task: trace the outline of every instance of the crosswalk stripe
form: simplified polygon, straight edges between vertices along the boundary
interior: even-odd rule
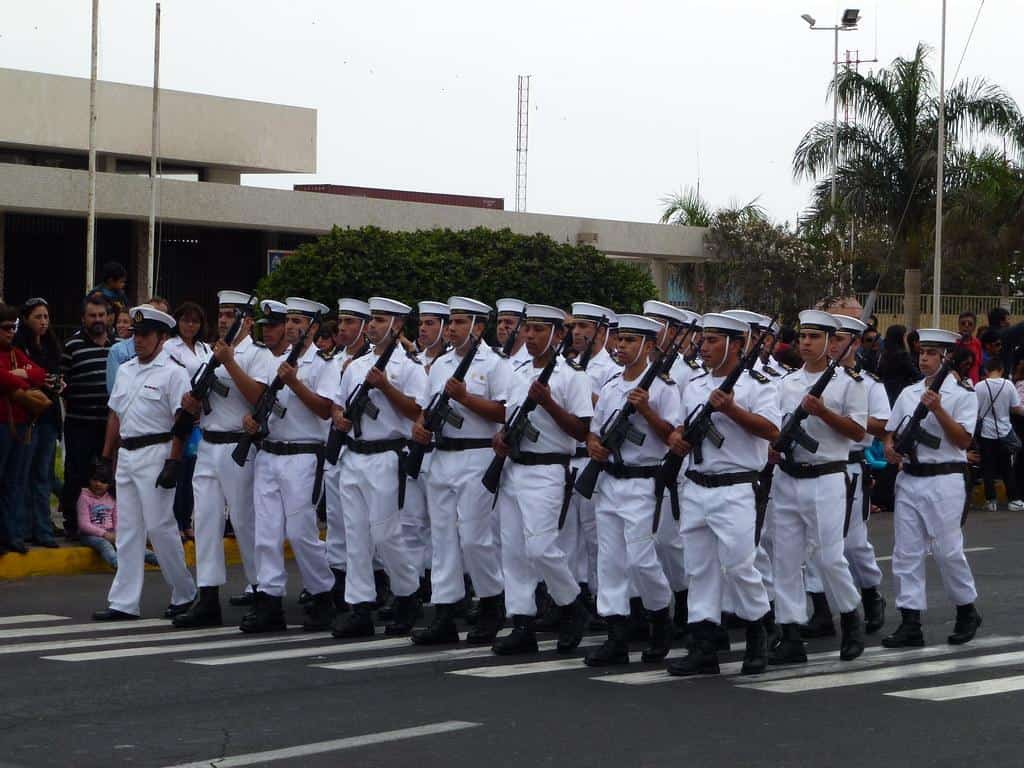
[[[239,632],[235,626],[209,629],[191,630],[179,630],[171,632],[87,638],[47,642],[34,642],[6,645],[0,645],[0,655],[67,650],[78,648],[89,648],[104,646],[120,645],[168,640],[184,640],[231,634]]]
[[[980,546],[978,547],[968,547],[963,550],[966,553],[974,553],[994,550],[996,547],[984,546]],[[892,555],[876,556],[876,562],[889,561],[892,559]]]
[[[157,645],[47,656],[40,657],[47,660],[70,662],[83,662],[180,653],[187,651],[196,651],[213,650],[241,646],[255,646],[279,643],[284,644],[301,642],[322,637],[324,633],[279,633],[272,636],[263,636],[255,637],[239,634],[238,640],[225,639],[216,641],[165,645]]]
[[[337,655],[355,653],[362,651],[383,650],[402,647],[407,649],[411,645],[408,637],[399,637],[351,643],[336,641],[331,645],[321,645],[304,648],[295,648],[246,654],[229,655],[177,660],[184,663],[205,666],[217,666],[291,659],[325,655]]]
[[[25,615],[6,616],[0,617],[0,625],[10,625],[51,621],[65,620],[70,617],[50,614],[23,614]]]
[[[26,637],[50,636],[85,633],[98,633],[133,630],[141,630],[156,627],[164,627],[169,626],[169,621],[162,619],[141,619],[132,621],[116,622],[92,622],[54,626],[8,629],[0,630],[0,640],[12,639]]]
[[[1008,677],[901,691],[885,693],[888,696],[928,701],[948,701],[1024,690],[1024,675]]]
[[[886,682],[894,680],[962,672],[1011,665],[1024,661],[1024,651],[1015,651],[999,654],[993,654],[975,657],[962,657],[940,661],[934,661],[898,666],[890,666],[880,669],[794,678],[790,680],[743,684],[739,686],[756,690],[779,693],[792,693]]]

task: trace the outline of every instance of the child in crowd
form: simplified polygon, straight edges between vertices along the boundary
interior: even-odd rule
[[[87,487],[82,490],[77,503],[77,513],[81,544],[94,549],[115,571],[118,566],[115,546],[117,517],[116,502],[109,492],[111,481],[109,471],[99,465],[94,471]],[[151,565],[158,565],[155,553],[147,549],[144,562]]]

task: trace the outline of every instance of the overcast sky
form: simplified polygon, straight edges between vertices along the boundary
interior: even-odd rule
[[[509,2],[294,0],[163,0],[161,84],[168,88],[311,107],[318,110],[318,172],[314,175],[245,177],[244,183],[283,187],[310,181],[504,197],[508,209],[514,208],[516,75],[532,74],[528,201],[529,211],[645,221],[658,219],[662,195],[700,181],[702,194],[715,206],[758,199],[776,219],[790,220],[807,204],[809,184],[794,182],[790,169],[793,149],[813,121],[832,119],[825,92],[832,73],[832,33],[809,31],[799,14],[809,12],[822,24],[833,24],[846,5],[818,0],[676,0],[672,1],[524,0]],[[0,66],[89,77],[89,0],[0,0]],[[862,5],[860,30],[840,35],[840,51],[859,50],[862,59],[889,60],[911,55],[918,40],[933,44],[937,71],[941,0],[873,0]],[[101,0],[100,78],[145,85],[152,81],[153,3],[146,0]],[[1021,0],[994,0],[984,5],[959,76],[985,75],[1024,102],[1024,69],[1019,52]],[[980,0],[950,0],[947,39],[947,83],[963,52]]]

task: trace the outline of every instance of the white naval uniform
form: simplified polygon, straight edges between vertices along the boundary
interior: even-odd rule
[[[286,537],[291,545],[304,588],[314,595],[329,591],[335,581],[327,562],[325,543],[320,538],[312,496],[318,459],[316,454],[276,455],[262,448],[256,455],[253,486],[256,528],[255,547],[259,590],[273,597],[284,596],[287,579],[283,548]],[[286,410],[283,419],[272,413],[268,422],[269,434],[263,442],[308,445],[323,444],[325,433],[324,421],[309,409],[286,384],[278,394],[278,403]],[[317,393],[320,382],[334,371],[312,342],[296,363],[297,377],[308,389]],[[267,350],[263,361],[273,369],[272,381],[282,360]]]
[[[654,514],[656,505],[655,478],[614,478],[607,469],[599,475],[594,498],[598,540],[598,613],[603,616],[629,616],[632,589],[638,592],[647,611],[656,611],[667,607],[672,597],[669,583],[655,548]],[[667,447],[642,415],[634,412],[629,419],[630,426],[645,436],[641,445],[625,440],[620,451],[623,464],[628,467],[659,467]],[[620,374],[615,376],[602,388],[595,408],[591,431],[596,435],[625,403],[628,395],[644,376],[628,381]],[[649,404],[656,414],[673,426],[680,422],[681,404],[675,385],[656,377],[649,388]],[[674,521],[666,508],[660,524]],[[614,456],[610,459],[609,468],[619,460]]]
[[[496,505],[500,522],[502,567],[505,583],[506,609],[510,615],[536,616],[535,588],[542,579],[556,605],[565,606],[575,600],[580,591],[575,574],[570,571],[567,556],[558,545],[558,523],[566,490],[568,460],[575,450],[576,440],[563,431],[543,407],[538,406],[527,418],[539,433],[536,443],[524,437],[520,448],[524,453],[565,455],[567,464],[526,465],[506,460],[500,483]],[[586,375],[559,357],[548,383],[554,401],[571,414],[582,419],[588,419],[594,414],[591,387]],[[544,369],[530,362],[513,368],[506,404],[506,420],[527,399],[530,386]]]
[[[776,615],[779,623],[806,623],[807,610],[802,573],[803,562],[813,562],[822,580],[829,605],[841,613],[853,612],[860,601],[860,594],[854,585],[844,554],[843,528],[846,506],[846,470],[809,478],[797,479],[787,474],[780,464],[775,471],[773,480],[771,526],[773,530]],[[814,455],[797,445],[786,459],[800,464],[817,465],[836,462],[847,463],[853,442],[829,427],[819,417],[809,416],[803,423],[804,430],[820,444]],[[824,405],[833,412],[846,417],[863,427],[867,417],[867,397],[864,388],[844,372],[834,373],[823,394]],[[784,416],[796,410],[821,373],[810,373],[802,368],[783,378],[779,387],[780,411]]]
[[[345,601],[352,605],[373,602],[377,594],[373,576],[373,559],[376,552],[385,566],[393,593],[400,598],[412,595],[419,587],[420,564],[409,551],[403,534],[401,512],[399,506],[399,455],[410,437],[412,422],[399,413],[382,392],[375,388],[369,392],[370,399],[379,411],[377,419],[363,418],[361,425],[361,442],[393,441],[397,449],[373,453],[359,453],[353,449],[354,434],[350,432],[338,464],[339,500],[344,519],[347,559]],[[422,407],[426,404],[426,376],[421,365],[397,349],[383,370],[391,384]],[[351,394],[359,388],[380,356],[375,350],[352,361],[339,381],[336,376],[329,379],[318,393],[343,407]]]
[[[745,620],[759,620],[769,609],[769,601],[761,576],[755,565],[755,532],[756,506],[754,485],[751,481],[710,488],[689,479],[682,490],[682,528],[689,579],[688,622],[712,621],[717,624],[726,608]],[[691,453],[686,462],[686,470],[712,476],[742,473],[759,473],[767,462],[768,441],[752,435],[727,416],[715,411],[710,418],[723,437],[722,447],[716,448],[708,439],[701,444],[702,462],[696,464]],[[740,376],[733,390],[734,402],[741,408],[766,419],[778,428],[781,420],[775,384],[762,373],[762,382],[748,372]],[[725,379],[708,374],[692,380],[683,397],[683,412],[687,417],[703,405]]]
[[[757,547],[755,559],[755,566],[760,574],[770,601],[775,600],[774,579],[772,561],[774,550],[770,520],[772,512],[772,507],[770,490],[773,478],[771,473],[762,470],[762,482],[768,483],[768,497],[765,501],[766,506],[760,541]],[[759,372],[769,377],[777,401],[779,388],[782,378],[792,370],[787,367],[783,366],[773,358],[769,358],[767,363],[761,362],[758,368]],[[728,606],[725,610],[732,610]]]
[[[209,345],[201,341],[195,341],[194,349],[189,347],[179,336],[172,336],[165,341],[163,351],[184,366],[190,379],[194,377],[199,368],[211,358],[212,352]]]
[[[214,443],[204,439],[199,443],[193,481],[197,580],[200,587],[226,584],[226,574],[223,541],[225,522],[225,509],[230,517],[248,585],[255,585],[258,578],[255,555],[255,516],[253,502],[254,463],[251,454],[244,467],[239,467],[230,457],[238,442]],[[217,381],[229,391],[225,398],[211,390],[209,397],[211,413],[201,413],[199,423],[203,431],[216,440],[214,433],[242,433],[242,420],[252,409],[223,365],[217,367],[215,374]],[[268,362],[272,356],[266,348],[258,345],[247,335],[234,348],[235,361],[248,377],[267,385],[276,373],[276,363],[272,369]]]
[[[895,489],[893,571],[896,584],[898,608],[921,610],[927,609],[926,588],[926,555],[930,552],[939,570],[947,596],[957,606],[973,603],[977,596],[973,575],[963,550],[963,538],[960,523],[967,490],[962,472],[926,477],[915,477],[902,470],[897,477]],[[978,412],[978,403],[975,391],[957,382],[952,374],[944,381],[940,391],[942,408],[970,433],[974,430]],[[952,445],[934,415],[930,412],[921,424],[925,430],[941,439],[940,447],[935,451],[922,444],[917,445],[917,460],[923,464],[966,462],[966,451]],[[926,387],[926,381],[922,381],[904,388],[894,405],[885,430],[895,431],[903,419],[913,413]]]
[[[525,343],[523,343],[519,350],[510,355],[508,358],[513,370],[523,364],[532,362],[532,358],[528,351]]]
[[[476,595],[482,598],[495,596],[503,591],[500,551],[493,522],[494,513],[491,496],[480,480],[493,456],[491,440],[502,425],[485,419],[452,399],[451,408],[464,419],[460,429],[446,423],[434,439],[437,444],[425,482],[432,548],[431,577],[433,603],[452,604],[465,597],[464,573],[469,573]],[[466,390],[471,394],[492,401],[505,401],[511,375],[510,362],[481,343],[465,377]],[[435,360],[429,371],[427,400],[441,392],[464,358],[452,350]],[[442,449],[445,440],[481,440],[483,447],[456,450]]]
[[[118,568],[108,594],[109,608],[138,616],[143,581],[145,548],[147,535],[157,556],[162,575],[172,590],[171,604],[180,605],[190,603],[196,595],[196,586],[185,563],[183,547],[173,512],[174,489],[156,488],[156,480],[170,454],[171,444],[170,440],[134,450],[119,448],[115,476],[118,507],[116,537]],[[142,364],[137,357],[122,364],[109,399],[109,407],[119,418],[121,439],[160,434],[169,434],[182,398],[189,390],[189,379],[185,368],[174,362],[162,349],[150,363]]]

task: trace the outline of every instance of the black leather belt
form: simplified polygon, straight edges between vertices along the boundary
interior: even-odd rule
[[[516,457],[508,456],[512,461],[517,464],[529,466],[546,465],[560,465],[565,467],[569,467],[570,457],[568,454],[555,453],[542,453],[520,452]]]
[[[911,476],[918,477],[931,477],[952,474],[963,474],[966,470],[967,464],[963,462],[916,463],[910,463],[904,462],[900,470]]]
[[[753,484],[757,482],[760,475],[760,471],[751,471],[731,473],[707,474],[690,469],[685,473],[686,477],[702,487],[713,488],[744,484]]]
[[[132,451],[159,444],[169,442],[173,436],[169,433],[163,433],[130,437],[122,437],[120,441],[120,447],[128,451]]]
[[[840,461],[826,462],[819,464],[810,464],[785,461],[779,463],[778,467],[789,476],[798,479],[804,479],[815,478],[830,474],[844,473],[848,462],[844,460]]]
[[[245,437],[247,433],[240,431],[222,431],[202,430],[202,439],[206,442],[213,444],[230,444],[237,443]]]
[[[324,463],[325,457],[324,444],[319,442],[314,443],[282,442],[263,440],[260,445],[260,450],[272,455],[286,456],[311,454],[315,456],[316,460],[314,483],[312,494],[312,503],[315,508],[319,502],[323,486]]]
[[[411,449],[415,444],[425,453],[432,453],[435,449],[435,444],[433,441],[425,446],[421,444],[415,442],[411,440],[406,442],[406,448]]]
[[[605,465],[605,472],[609,475],[617,479],[648,479],[660,477],[660,465],[652,465],[648,466],[638,465],[627,465],[610,462]]]
[[[578,459],[584,459],[589,458],[589,454],[588,450],[586,446],[578,446],[575,451],[573,458]]]
[[[460,451],[487,448],[492,447],[492,440],[488,438],[449,438],[441,436],[436,438],[436,448],[440,451]]]
[[[848,463],[864,463],[866,459],[865,451],[862,449],[850,451],[848,459]]]

